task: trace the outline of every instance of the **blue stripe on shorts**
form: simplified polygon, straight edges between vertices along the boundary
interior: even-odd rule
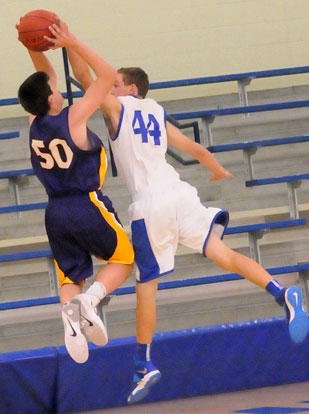
[[[135,261],[138,267],[140,274],[140,278],[139,282],[143,283],[155,278],[159,276],[160,271],[159,266],[152,250],[151,245],[149,240],[145,223],[144,219],[134,220],[131,224],[132,234],[132,242],[134,250],[135,256]]]

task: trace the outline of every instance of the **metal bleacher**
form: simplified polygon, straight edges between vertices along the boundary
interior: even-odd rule
[[[261,112],[284,111],[294,108],[304,108],[309,106],[309,100],[299,100],[258,105],[249,105],[246,87],[251,80],[266,77],[289,75],[309,72],[309,66],[303,67],[201,78],[150,84],[150,90],[154,89],[220,82],[238,82],[239,98],[242,106],[185,112],[170,111],[169,115],[185,130],[193,128],[193,135],[198,142],[200,136],[210,151],[221,156],[228,153],[230,161],[234,156],[236,150],[242,150],[244,159],[242,166],[244,173],[230,183],[215,183],[213,187],[207,186],[206,190],[219,194],[227,193],[229,197],[233,197],[233,188],[245,198],[252,191],[248,188],[254,177],[252,157],[259,148],[284,147],[292,144],[301,146],[309,140],[306,134],[240,142],[231,142],[215,145],[210,125],[218,118],[228,115],[254,114]],[[273,205],[271,195],[265,191],[265,211],[251,215],[239,207],[231,212],[232,223],[238,217],[239,224],[227,228],[227,244],[247,254],[264,265],[264,259],[270,273],[274,275],[283,275],[285,283],[300,283],[306,296],[306,304],[309,304],[308,283],[308,274],[309,266],[305,254],[294,253],[295,248],[293,241],[297,235],[296,243],[305,237],[307,208],[302,199],[300,204],[294,195],[293,204]],[[261,302],[269,305],[272,299],[268,300],[265,295],[240,284],[244,282],[238,274],[218,274],[218,270],[202,258],[190,251],[180,248],[177,254],[175,276],[172,275],[159,282],[159,290],[164,293],[159,301],[162,305],[162,317],[168,318],[167,297],[169,289],[176,289],[181,293],[173,295],[175,302],[183,303],[185,295],[190,298],[192,312],[199,311],[198,302],[205,305],[205,300],[211,302],[218,301],[217,310],[222,305],[222,301],[229,297],[229,289],[238,301],[242,291],[251,291],[257,306]],[[21,265],[30,266],[25,275],[35,273],[40,274],[43,270],[35,270],[38,262],[47,261],[47,271],[45,295],[27,297],[22,296],[15,300],[13,292],[8,300],[1,300],[0,311],[6,312],[29,309],[38,306],[56,306],[59,302],[56,275],[42,222],[42,233],[33,235],[27,233],[24,237],[1,236],[4,245],[0,246],[1,280],[6,283],[12,278],[12,267],[18,263],[20,276],[24,274]],[[13,203],[5,203],[3,198],[0,208],[1,219],[8,217],[7,222],[15,226],[21,223],[27,228],[27,214],[32,214],[36,211],[44,211],[47,202],[33,198],[30,203],[23,202],[21,195],[27,185],[22,179],[33,176],[32,168],[19,168],[0,172],[1,183],[7,181]],[[125,311],[116,316],[117,306],[122,309],[119,301],[113,299],[115,306],[109,305],[106,310],[108,327],[121,325],[121,318],[128,307],[133,313],[134,303],[134,276],[132,275],[125,285],[113,292],[112,297],[126,297]],[[199,188],[199,181],[202,174],[206,175],[194,161],[184,159],[170,149],[168,153],[171,161],[181,172],[182,177],[190,181]],[[119,177],[113,177],[108,173],[106,187],[111,190],[111,199],[117,203],[117,185],[126,198],[125,205],[129,202]],[[219,206],[223,203],[228,206],[229,200],[221,196],[201,200],[206,204]],[[281,257],[277,250],[271,246],[284,245],[288,252],[285,257]],[[18,101],[14,98],[10,100],[0,100],[0,105],[17,105]],[[209,294],[205,294],[205,290],[195,297],[196,287],[204,285],[208,288]],[[81,96],[82,91],[72,92],[72,98]],[[114,335],[122,335],[123,330],[114,328]],[[158,329],[168,329],[168,325],[158,323]],[[242,318],[245,313],[234,314],[230,317]],[[230,307],[235,307],[236,300],[230,299]],[[274,307],[270,307],[267,315],[272,314]],[[185,119],[191,121],[184,124],[178,122]],[[14,345],[8,341],[7,350]],[[268,253],[273,251],[273,255],[265,259]],[[217,282],[222,282],[220,288],[217,290]],[[210,318],[205,321],[210,324],[214,321]],[[122,219],[126,220],[124,207]],[[5,320],[0,327],[0,332],[5,324]],[[67,80],[72,80],[67,72]],[[126,229],[130,230],[125,220]],[[64,96],[70,95],[69,90]],[[238,168],[238,161],[234,161]],[[221,288],[223,293],[218,293]]]

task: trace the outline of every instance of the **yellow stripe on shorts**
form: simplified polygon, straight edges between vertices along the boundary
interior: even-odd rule
[[[54,258],[54,263],[57,273],[59,281],[59,286],[61,287],[65,284],[76,284],[70,278],[66,276],[60,268],[56,260]],[[81,286],[85,284],[86,280],[84,280],[80,282],[79,281],[78,285]]]
[[[113,263],[132,264],[134,261],[134,253],[132,245],[127,234],[119,222],[118,222],[113,213],[109,212],[105,206],[103,202],[98,199],[96,192],[89,193],[90,199],[96,206],[100,211],[102,215],[106,221],[116,233],[117,237],[117,245],[113,255],[108,259],[107,263]]]
[[[60,287],[64,285],[65,284],[74,284],[74,282],[72,280],[65,276],[65,275],[61,269],[60,269],[58,264],[56,260],[54,260],[55,267],[57,272]]]
[[[100,182],[98,190],[102,188],[106,173],[107,169],[107,160],[105,148],[102,146],[101,150],[100,159],[100,168],[99,170]]]

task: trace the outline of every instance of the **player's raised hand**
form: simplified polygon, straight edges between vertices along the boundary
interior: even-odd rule
[[[210,178],[210,181],[214,181],[226,178],[234,178],[233,174],[226,170],[222,167],[212,174]]]
[[[43,37],[54,45],[49,48],[54,49],[61,47],[71,47],[75,45],[78,41],[78,40],[75,35],[74,35],[69,31],[68,26],[64,21],[60,20],[60,21],[59,25],[54,24],[48,28],[54,37],[50,37],[46,36]]]

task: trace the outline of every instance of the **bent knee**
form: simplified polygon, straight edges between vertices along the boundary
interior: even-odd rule
[[[157,289],[158,287],[158,279],[154,279],[144,283],[137,283],[136,287],[136,291],[137,297],[141,299],[145,299],[150,298],[156,296]]]

